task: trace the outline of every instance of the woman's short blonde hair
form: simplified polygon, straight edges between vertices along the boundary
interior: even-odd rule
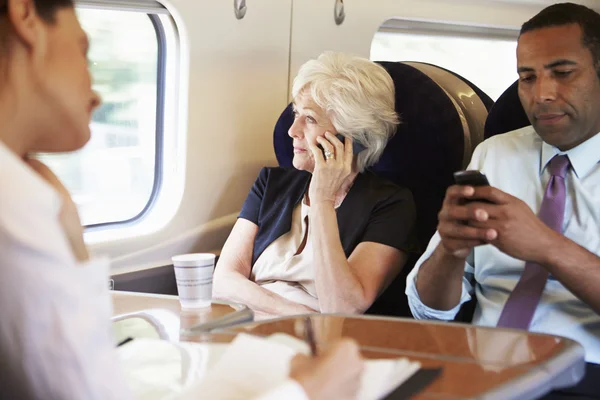
[[[379,160],[388,141],[395,133],[400,119],[395,110],[395,91],[393,81],[384,68],[367,59],[339,52],[325,52],[316,59],[311,60],[302,65],[293,83],[292,94],[294,99],[301,94],[307,93],[316,104],[324,110],[338,133],[351,137],[367,148],[358,155],[357,165],[360,172],[373,165]]]

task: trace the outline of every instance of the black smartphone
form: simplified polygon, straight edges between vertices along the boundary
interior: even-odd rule
[[[353,154],[355,154],[355,155],[361,152],[367,148],[355,140],[353,142]],[[337,134],[336,136],[341,142],[345,144],[345,137],[341,134]]]
[[[357,154],[361,152],[366,149],[366,147],[356,141],[353,141],[353,154]],[[337,134],[336,136],[341,142],[345,144],[345,137],[341,134]],[[316,144],[321,150],[324,155],[324,150],[322,146],[320,144]]]
[[[456,185],[474,186],[472,187],[483,186],[489,186],[489,182],[487,178],[484,174],[477,170],[466,170],[462,171],[458,171],[453,174]],[[477,200],[473,199],[463,199],[461,204],[466,204]],[[485,200],[478,200],[485,203],[490,203],[489,201]]]
[[[489,186],[489,182],[487,178],[484,174],[479,171],[475,170],[466,170],[462,171],[454,172],[454,180],[457,185],[482,186]]]

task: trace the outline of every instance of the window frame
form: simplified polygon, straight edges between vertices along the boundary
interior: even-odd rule
[[[154,177],[152,187],[149,198],[141,211],[131,218],[105,221],[83,226],[86,231],[94,231],[131,225],[140,221],[149,213],[158,198],[162,185],[164,174],[164,165],[163,161],[164,143],[165,117],[166,107],[165,108],[166,86],[167,39],[164,26],[158,14],[158,10],[151,9],[133,10],[129,8],[112,7],[93,4],[77,3],[76,7],[88,8],[102,10],[145,13],[154,28],[157,40],[157,69],[156,84],[157,88],[155,132],[154,171]]]

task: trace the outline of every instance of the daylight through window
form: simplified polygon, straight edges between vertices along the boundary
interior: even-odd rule
[[[433,64],[459,74],[473,83],[495,100],[518,78],[516,71],[516,39],[487,37],[483,36],[479,37],[473,34],[465,35],[437,32],[412,32],[408,30],[381,30],[375,34],[371,47],[371,60],[378,61],[415,61]]]

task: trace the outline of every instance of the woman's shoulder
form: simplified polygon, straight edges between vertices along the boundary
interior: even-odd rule
[[[265,182],[269,181],[282,182],[286,182],[288,183],[296,181],[302,181],[310,177],[310,173],[305,171],[301,171],[291,167],[263,167],[260,172],[258,179]]]
[[[378,175],[371,171],[365,171],[359,175],[363,182],[363,186],[367,191],[380,200],[391,198],[403,198],[412,200],[412,193],[408,188],[401,186],[386,178]]]

